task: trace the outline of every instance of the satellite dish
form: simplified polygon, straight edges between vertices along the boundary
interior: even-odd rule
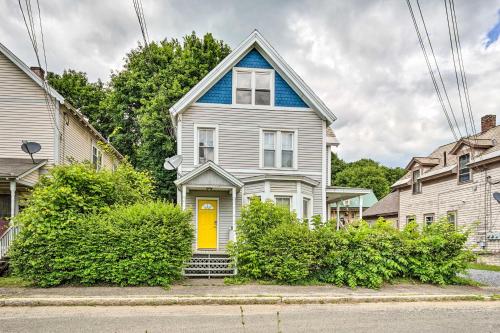
[[[495,198],[499,204],[500,202],[500,192],[497,192],[493,193],[494,200]]]
[[[33,155],[41,150],[41,146],[39,143],[35,142],[33,142],[23,141],[21,148],[25,153],[29,154],[33,162],[34,164],[35,162],[33,158]]]
[[[174,155],[176,156],[170,157],[165,159],[164,168],[167,170],[173,170],[177,169],[182,162],[182,155]]]

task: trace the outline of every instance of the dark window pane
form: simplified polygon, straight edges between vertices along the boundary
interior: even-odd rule
[[[236,92],[236,104],[251,104],[251,90],[239,90],[239,88]]]
[[[268,90],[256,90],[255,93],[255,104],[258,105],[270,105],[270,91]]]
[[[282,167],[289,168],[293,167],[293,151],[282,150]]]

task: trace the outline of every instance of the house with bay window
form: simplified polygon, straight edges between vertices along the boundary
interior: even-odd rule
[[[473,227],[474,231],[470,239],[471,243],[477,245],[476,249],[500,254],[500,204],[493,195],[500,192],[500,126],[496,126],[496,115],[487,115],[481,118],[481,132],[448,144],[439,147],[428,156],[420,157],[413,157],[406,168],[409,172],[392,186],[392,190],[399,193],[399,224],[401,228],[411,221],[415,221],[420,224],[430,224],[439,219],[443,218],[458,226]]]
[[[242,207],[253,197],[262,200],[270,200],[293,211],[301,218],[308,219],[317,214],[325,220],[330,217],[330,203],[361,196],[371,191],[364,189],[331,187],[331,148],[339,144],[331,127],[336,118],[329,108],[284,60],[258,31],[254,31],[179,101],[170,110],[177,137],[177,154],[183,157],[179,168],[176,182],[178,203],[185,209],[191,209],[194,213],[195,238],[194,242],[195,260],[186,270],[187,275],[206,274],[202,267],[195,266],[196,260],[212,267],[217,266],[206,258],[214,258],[222,263],[228,242],[235,237],[236,223]],[[222,269],[212,274],[224,273]]]

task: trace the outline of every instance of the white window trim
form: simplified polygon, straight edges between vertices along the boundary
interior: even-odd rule
[[[259,136],[259,168],[269,170],[298,170],[298,129],[268,128],[261,128]],[[282,149],[281,144],[281,132],[294,132],[294,137],[293,164],[291,168],[281,167],[281,159],[282,155],[281,153]],[[275,167],[264,167],[264,132],[268,132],[276,132],[275,162]]]
[[[305,199],[309,200],[309,203],[307,215],[306,219],[311,219],[313,216],[313,197],[309,195],[305,194],[302,193],[302,199],[300,203],[302,205],[301,210],[301,212],[303,216],[303,200]],[[302,216],[300,218],[302,219]]]
[[[412,184],[412,193],[413,195],[422,193],[422,173],[422,169],[416,169],[416,170],[412,170],[412,176],[411,180]],[[415,182],[414,174],[417,171],[419,172],[419,176],[417,180]],[[420,184],[420,186],[419,191],[415,192],[415,185],[417,185]]]
[[[200,165],[199,162],[199,152],[198,131],[201,127],[202,128],[214,129],[214,163],[218,164],[219,162],[219,128],[218,124],[211,124],[195,123],[194,126],[194,158],[193,162],[194,166],[196,166]]]
[[[235,106],[245,108],[259,108],[266,109],[264,108],[274,107],[275,101],[275,73],[274,69],[247,68],[245,67],[233,67],[232,80],[232,105]],[[270,105],[255,105],[255,73],[270,73]],[[252,76],[251,81],[251,96],[252,104],[240,104],[236,103],[237,77],[237,73],[251,73]]]
[[[91,156],[91,161],[97,171],[101,170],[103,166],[103,153],[102,149],[98,146],[97,142],[93,141],[92,143]],[[100,165],[94,164],[94,159],[93,161],[94,153],[94,147],[96,150],[100,155]]]
[[[290,199],[290,210],[291,212],[295,211],[296,213],[297,209],[296,204],[296,199],[297,193],[279,192],[272,192],[272,200],[276,205],[276,198],[279,197],[289,197]]]
[[[446,216],[447,221],[449,222],[449,215],[454,215],[454,226],[458,226],[458,211],[456,210],[450,210],[452,211],[447,211]]]

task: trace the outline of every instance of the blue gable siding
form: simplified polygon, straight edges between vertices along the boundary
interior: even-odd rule
[[[232,104],[232,70],[230,70],[199,99],[198,102],[203,103],[226,104]],[[275,73],[275,106],[286,107],[307,107],[307,105],[300,97],[286,82],[276,71]],[[271,65],[256,49],[252,49],[246,56],[237,63],[235,67],[257,68],[264,69],[274,69]]]
[[[229,71],[197,101],[203,103],[226,104],[232,104],[232,71]]]
[[[307,105],[300,97],[287,83],[276,71],[275,73],[275,106],[288,107],[308,107]]]

